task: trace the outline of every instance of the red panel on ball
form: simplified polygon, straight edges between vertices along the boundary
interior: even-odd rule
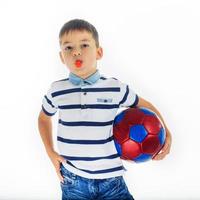
[[[128,140],[124,143],[122,145],[122,154],[125,158],[133,160],[131,159],[133,159],[141,154],[141,148],[140,144],[130,139]]]
[[[149,154],[153,154],[157,153],[160,148],[160,144],[158,136],[152,135],[148,135],[142,143],[141,145],[142,147],[142,152],[145,153]]]
[[[120,145],[124,142],[129,139],[129,132],[127,128],[127,130],[123,128],[124,127],[120,125],[120,122],[119,124],[113,127],[114,137],[114,138]]]
[[[148,132],[150,134],[158,135],[160,130],[162,127],[161,123],[160,122],[157,117],[156,117],[152,115],[148,115],[144,117],[144,119],[143,124],[145,128]]]
[[[136,124],[141,124],[144,118],[145,114],[141,111],[138,109],[132,108],[130,108],[126,110],[125,113],[124,120],[122,122],[129,125],[130,126]]]

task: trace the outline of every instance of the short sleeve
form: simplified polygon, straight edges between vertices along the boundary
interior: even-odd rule
[[[46,115],[51,116],[52,116],[56,113],[58,108],[56,104],[55,100],[52,96],[53,90],[53,85],[52,83],[49,89],[45,95],[44,96],[42,102],[42,109]]]
[[[119,107],[136,107],[138,103],[139,99],[138,95],[133,91],[134,90],[130,88],[129,85],[125,84],[126,83],[119,82],[120,86],[120,98]]]

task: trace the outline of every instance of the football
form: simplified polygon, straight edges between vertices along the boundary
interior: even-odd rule
[[[144,162],[150,160],[160,151],[163,146],[165,142],[166,137],[166,133],[163,125],[161,121],[157,115],[151,110],[146,108],[141,107],[139,108],[129,108],[124,110],[118,114],[116,116],[113,123],[113,135],[115,146],[119,155],[121,159],[133,161],[137,163],[140,162]]]

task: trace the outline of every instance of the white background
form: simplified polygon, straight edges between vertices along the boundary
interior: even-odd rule
[[[38,132],[37,121],[43,96],[53,81],[66,78],[69,72],[61,62],[59,56],[58,34],[62,25],[70,19],[81,18],[91,22],[98,30],[101,44],[104,49],[104,57],[98,63],[98,67],[101,73],[109,77],[115,77],[129,84],[132,89],[140,96],[151,102],[161,113],[173,136],[173,142],[170,154],[163,161],[151,161],[141,164],[136,164],[123,161],[127,171],[125,177],[129,190],[137,200],[200,199],[200,175],[199,171],[200,163],[199,149],[200,143],[200,110],[199,106],[200,100],[199,88],[200,82],[199,74],[200,60],[200,1],[163,0],[151,1],[127,1],[107,0],[95,1],[91,0],[61,1],[18,1],[0,0],[0,121],[1,125],[0,138],[0,199],[27,200],[58,200],[61,196],[59,181],[52,165],[46,153]],[[57,114],[53,119],[54,125],[54,133],[56,133]]]

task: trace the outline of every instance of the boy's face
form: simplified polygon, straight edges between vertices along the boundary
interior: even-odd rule
[[[97,60],[101,59],[103,55],[103,51],[101,47],[96,47],[95,41],[90,32],[84,31],[74,30],[76,31],[71,31],[67,34],[64,34],[61,38],[61,46],[60,57],[62,62],[67,66],[70,71],[80,77],[85,78],[89,76],[96,71],[97,64]],[[79,65],[75,63],[78,59],[79,61]]]

